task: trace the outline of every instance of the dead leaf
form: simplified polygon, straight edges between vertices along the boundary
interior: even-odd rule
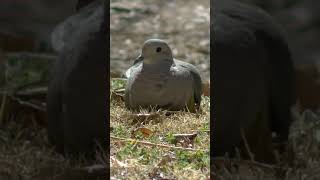
[[[160,113],[156,112],[154,113],[144,113],[132,114],[130,118],[131,119],[133,119],[133,122],[147,122],[148,120],[155,119],[160,117]]]
[[[135,128],[137,129],[133,130],[131,137],[131,138],[135,138],[138,133],[141,132],[141,133],[144,137],[148,137],[152,135],[154,132],[151,130],[147,128],[143,127],[138,127],[140,128]]]

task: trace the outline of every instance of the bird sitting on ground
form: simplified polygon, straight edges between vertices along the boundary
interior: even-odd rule
[[[202,83],[199,71],[197,69],[194,65],[173,58],[171,49],[165,41],[158,39],[150,39],[145,41],[142,50],[141,55],[135,60],[134,65],[127,70],[124,76],[129,79],[128,80],[125,93],[125,103],[127,108],[135,111],[147,108],[158,108],[171,110],[175,111],[180,110],[187,110],[191,112],[194,112],[200,108],[202,89]]]

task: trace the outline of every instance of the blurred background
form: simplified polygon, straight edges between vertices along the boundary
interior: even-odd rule
[[[319,42],[320,38],[320,1],[314,0],[270,0],[266,1],[260,0],[241,0],[248,3],[254,4],[262,8],[268,12],[274,17],[276,21],[282,24],[287,31],[287,35],[292,51],[295,63],[298,65],[300,64],[311,63],[315,62],[320,61],[320,50],[319,52],[320,44]]]
[[[30,2],[18,0],[2,0],[0,3],[0,48],[4,51],[50,51],[50,34],[56,25],[61,22],[67,17],[71,15],[76,12],[76,5],[79,0],[66,0],[68,1],[60,0],[55,1],[45,0],[34,0]]]
[[[110,71],[112,77],[120,77],[123,72],[131,66],[140,53],[144,41],[151,38],[157,38],[166,40],[173,51],[174,57],[181,60],[189,62],[197,66],[201,73],[203,80],[209,81],[210,77],[210,31],[209,27],[210,21],[210,0],[204,0],[195,1],[189,0],[111,0],[110,9]]]
[[[296,80],[296,87],[295,89],[302,109],[310,109],[314,111],[319,111],[320,99],[320,10],[320,1],[316,0],[267,0],[269,1],[261,0],[240,0],[240,1],[256,5],[265,10],[274,17],[274,19],[284,27],[286,31],[288,40],[295,66]]]

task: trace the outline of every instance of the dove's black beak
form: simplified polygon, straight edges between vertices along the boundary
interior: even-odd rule
[[[144,57],[141,55],[140,55],[135,59],[134,64],[141,62],[142,60],[143,62]]]

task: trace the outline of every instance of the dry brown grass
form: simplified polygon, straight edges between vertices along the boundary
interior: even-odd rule
[[[24,116],[19,112],[14,112],[19,115],[18,119],[12,116],[1,124],[0,135],[0,180],[40,179],[58,179],[73,178],[81,176],[84,177],[89,173],[86,173],[84,167],[94,164],[101,164],[102,166],[106,164],[106,153],[97,153],[96,158],[93,160],[82,158],[81,157],[76,159],[57,154],[49,144],[47,140],[47,133],[45,127],[35,123],[31,123],[27,117],[29,112],[25,112]]]
[[[126,109],[123,100],[112,95],[110,105],[110,122],[112,129],[111,136],[116,138],[111,138],[110,144],[111,146],[111,177],[122,179],[147,179],[158,178],[181,179],[205,179],[209,177],[210,170],[209,155],[209,150],[210,136],[209,131],[210,113],[210,102],[208,97],[203,97],[202,112],[197,114],[186,112],[177,112],[167,116],[164,111],[150,112],[151,116],[147,116],[142,115],[138,117],[136,113],[131,112]],[[190,134],[198,132],[194,141],[193,149],[197,149],[197,151],[191,151],[189,148],[193,141],[184,141],[184,147],[179,149],[165,147],[167,146],[175,146],[173,143],[175,139],[174,134]],[[133,133],[138,128],[143,128],[151,130],[152,134],[144,136],[142,133]],[[183,147],[178,145],[175,147]],[[141,113],[146,115],[146,112]]]
[[[301,111],[295,107],[293,109],[294,121],[291,127],[288,144],[280,159],[280,161],[276,164],[269,165],[257,162],[253,162],[249,160],[239,159],[217,158],[213,161],[215,165],[213,168],[212,177],[218,180],[245,179],[254,180],[259,179],[274,180],[272,179],[297,180],[307,179],[310,180],[316,180],[320,178],[320,135],[320,115],[316,113],[306,110],[300,114]]]

